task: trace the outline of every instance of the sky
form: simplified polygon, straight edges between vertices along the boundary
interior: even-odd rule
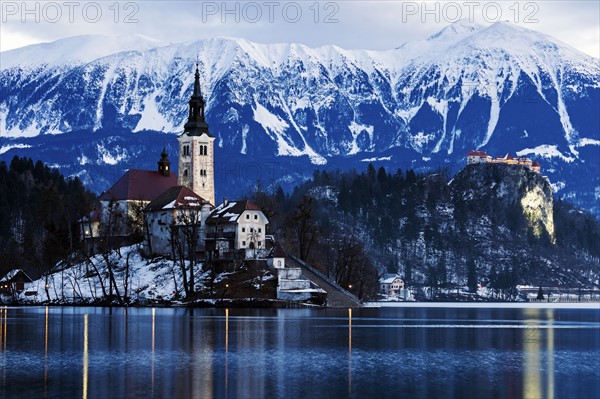
[[[65,37],[87,34],[102,34],[115,35],[140,34],[166,42],[183,42],[212,37],[238,37],[261,43],[301,43],[313,47],[332,44],[348,49],[385,50],[395,48],[406,42],[424,39],[459,19],[464,18],[486,25],[499,21],[509,21],[524,27],[548,34],[594,57],[600,57],[600,2],[594,0],[584,1],[419,1],[315,1],[259,0],[255,1],[64,1],[1,1],[0,52],[36,43],[53,41]]]

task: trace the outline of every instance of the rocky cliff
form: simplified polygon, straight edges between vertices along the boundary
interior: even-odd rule
[[[551,185],[548,179],[524,166],[518,165],[488,164],[474,164],[467,166],[457,174],[450,184],[454,195],[461,197],[469,208],[479,208],[494,213],[502,213],[509,224],[524,222],[536,238],[547,235],[551,242],[555,242],[555,238],[553,214],[553,194]],[[508,220],[514,217],[518,220]]]

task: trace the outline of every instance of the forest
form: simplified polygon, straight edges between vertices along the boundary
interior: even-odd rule
[[[270,221],[267,232],[288,252],[313,265],[336,282],[361,298],[376,298],[380,276],[386,273],[399,273],[411,287],[429,287],[433,296],[454,288],[465,287],[474,292],[478,286],[489,287],[501,299],[514,299],[519,284],[573,288],[591,288],[599,285],[600,226],[595,217],[556,197],[551,205],[554,228],[553,236],[532,228],[518,201],[504,199],[483,191],[479,197],[471,198],[463,194],[475,183],[486,185],[488,178],[493,180],[491,186],[515,178],[524,179],[530,188],[541,184],[539,177],[509,171],[479,178],[481,182],[465,179],[459,174],[451,178],[445,170],[420,175],[411,170],[391,172],[369,164],[364,171],[315,171],[312,177],[288,194],[280,187],[264,190],[259,183],[251,198],[263,211]],[[9,165],[0,161],[0,275],[19,267],[36,279],[73,253],[82,253],[78,221],[98,204],[96,196],[85,188],[78,178],[64,178],[57,170],[30,159],[15,157]]]
[[[375,295],[378,276],[387,273],[399,273],[410,286],[428,286],[435,292],[443,288],[467,287],[474,292],[478,285],[490,288],[501,298],[514,299],[518,284],[587,288],[598,286],[600,275],[598,264],[600,256],[600,225],[594,217],[557,197],[551,206],[556,231],[554,240],[545,233],[537,235],[518,202],[513,202],[485,193],[482,198],[468,199],[463,194],[466,185],[474,185],[472,180],[457,181],[458,175],[452,179],[445,170],[420,175],[411,170],[390,172],[369,164],[364,171],[335,172],[315,171],[312,178],[288,195],[279,187],[269,194],[258,189],[254,198],[269,215],[271,231],[285,246],[301,258],[315,265],[341,285],[347,287],[360,297]],[[515,179],[514,171],[508,169],[493,176],[492,186],[502,179]],[[529,186],[540,184],[538,175],[525,174]]]
[[[15,268],[23,269],[33,278],[38,277],[57,263],[80,248],[80,235],[77,222],[81,217],[89,212],[96,199],[95,195],[87,190],[78,178],[64,178],[59,171],[44,164],[40,161],[34,162],[29,158],[21,158],[15,156],[9,164],[0,161],[0,276]]]

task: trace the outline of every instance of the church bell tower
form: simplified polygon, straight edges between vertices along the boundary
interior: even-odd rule
[[[166,151],[166,147],[164,147],[161,153],[161,159],[157,162],[158,166],[158,171],[162,176],[169,177],[170,175],[170,160],[168,159],[168,155]]]
[[[179,149],[178,174],[178,184],[187,187],[214,205],[215,198],[214,191],[214,142],[215,138],[209,131],[205,118],[205,104],[200,87],[200,75],[197,63],[196,65],[194,88],[189,104],[188,120],[184,126],[184,132],[178,137]]]

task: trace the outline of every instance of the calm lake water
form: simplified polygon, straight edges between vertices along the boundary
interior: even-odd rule
[[[0,307],[0,397],[165,398],[258,398],[271,397],[290,398],[397,397],[482,398],[490,397],[531,398],[600,398],[600,309],[494,309],[472,308],[370,308],[349,310],[299,309],[219,309],[32,307]]]

